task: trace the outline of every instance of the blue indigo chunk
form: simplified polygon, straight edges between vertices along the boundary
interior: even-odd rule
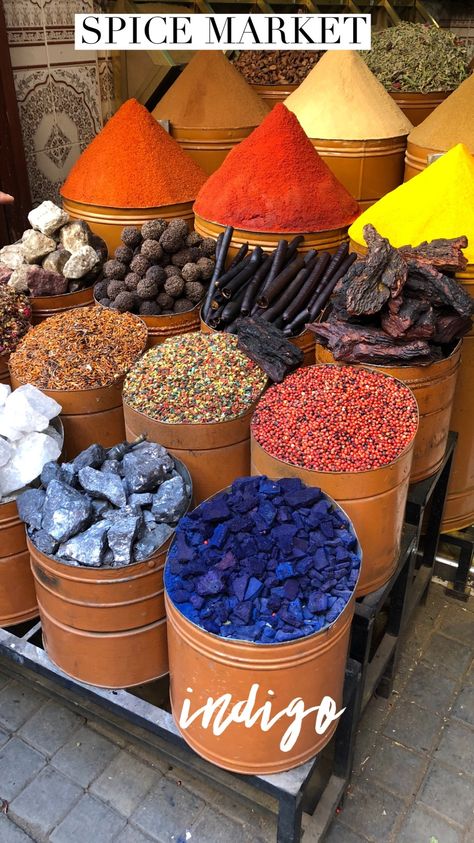
[[[297,478],[270,480],[264,476],[236,480],[230,489],[219,493],[180,520],[165,568],[165,586],[170,598],[187,618],[209,632],[223,637],[274,645],[293,641],[324,629],[338,618],[352,596],[360,565],[356,539],[349,521],[320,489],[308,488]]]

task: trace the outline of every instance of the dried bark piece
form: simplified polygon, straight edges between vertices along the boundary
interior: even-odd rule
[[[365,326],[332,322],[319,324],[315,323],[308,326],[325,347],[328,347],[337,361],[344,362],[376,363],[381,365],[385,365],[409,363],[419,365],[425,365],[440,357],[440,351],[423,340],[403,341],[396,341],[380,329]]]
[[[368,245],[368,252],[365,261],[355,262],[353,273],[349,272],[344,280],[341,291],[345,296],[345,305],[350,316],[372,315],[379,312],[389,298],[399,295],[406,279],[406,263],[397,251],[392,247],[387,239],[380,236],[372,225],[366,225],[364,229],[364,236]]]
[[[403,256],[407,261],[414,260],[419,264],[434,266],[443,271],[454,271],[463,270],[467,264],[467,260],[462,251],[468,244],[468,240],[466,236],[461,236],[457,238],[449,239],[440,238],[429,242],[425,241],[415,247],[409,246],[403,246],[399,250]]]
[[[381,317],[381,326],[392,338],[428,338],[434,334],[435,324],[435,317],[433,309],[429,303],[419,300],[398,297],[389,301],[388,312],[383,313]]]
[[[408,275],[405,287],[405,291],[415,297],[426,301],[430,301],[432,305],[443,307],[447,306],[453,308],[460,316],[469,317],[473,314],[474,302],[458,281],[441,273],[435,267],[422,265],[415,261],[408,261]]]
[[[287,374],[299,366],[303,361],[304,355],[302,350],[291,343],[278,328],[260,318],[239,318],[235,323],[235,332],[238,338],[238,348],[266,372],[271,380],[278,383],[282,381]]]
[[[444,344],[450,343],[455,339],[459,339],[470,331],[473,323],[471,318],[467,317],[462,317],[457,314],[444,313],[437,316],[435,330],[432,340],[437,343]]]

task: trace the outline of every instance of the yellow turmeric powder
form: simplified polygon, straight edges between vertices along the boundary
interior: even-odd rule
[[[458,144],[417,175],[386,195],[360,215],[349,229],[349,236],[356,243],[364,245],[363,227],[370,222],[381,235],[388,238],[393,246],[413,245],[439,238],[451,238],[467,235],[468,245],[465,254],[470,264],[474,264],[474,158],[464,144]]]

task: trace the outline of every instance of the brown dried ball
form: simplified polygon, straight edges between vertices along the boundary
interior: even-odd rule
[[[160,315],[161,310],[158,304],[154,301],[146,300],[141,302],[139,306],[138,313],[141,315]]]
[[[132,260],[130,264],[130,268],[132,272],[136,273],[141,277],[143,277],[150,266],[150,263],[148,259],[142,255],[136,255]]]
[[[151,266],[147,271],[145,277],[148,280],[152,281],[160,287],[162,285],[166,278],[165,270],[159,266]]]
[[[125,292],[125,283],[123,279],[111,279],[107,286],[107,297],[113,300],[122,292]]]
[[[124,278],[127,273],[127,268],[125,264],[120,261],[113,259],[106,261],[103,267],[103,271],[105,276],[109,278],[121,279]]]
[[[174,298],[178,298],[182,293],[184,289],[184,280],[181,276],[175,275],[170,277],[166,280],[164,285],[164,289],[166,293]]]
[[[180,275],[180,269],[176,266],[175,266],[171,264],[165,267],[164,266],[165,277],[168,278],[174,275]]]
[[[110,282],[106,279],[100,281],[95,284],[94,289],[94,295],[95,299],[99,301],[107,296],[107,289]]]
[[[185,285],[185,295],[189,300],[195,304],[199,303],[202,299],[204,294],[204,286],[197,281],[192,282],[187,282]]]
[[[158,285],[154,281],[144,278],[140,280],[140,281],[137,287],[137,293],[140,299],[153,299],[157,296],[158,292]]]
[[[199,269],[201,273],[201,278],[204,280],[209,280],[212,276],[214,271],[215,263],[214,261],[207,257],[203,257],[198,260],[196,264]]]
[[[166,220],[157,218],[157,219],[150,220],[144,223],[141,228],[141,233],[144,240],[149,239],[158,240],[167,228],[168,224]]]
[[[141,254],[143,255],[151,261],[155,262],[159,262],[163,257],[164,253],[162,248],[159,243],[155,240],[151,239],[147,239],[142,242],[141,248]]]
[[[163,311],[168,310],[173,307],[174,303],[174,299],[170,295],[165,292],[161,292],[156,298],[157,304],[161,307]]]
[[[214,257],[216,249],[216,242],[213,238],[207,237],[203,238],[200,246],[200,250],[203,255],[209,257]]]
[[[188,263],[184,265],[181,271],[182,276],[186,282],[196,282],[200,280],[201,276],[201,272],[198,266],[194,263]]]
[[[140,277],[137,273],[131,272],[126,275],[124,280],[126,289],[131,292],[135,292],[140,279],[141,281]]]
[[[116,248],[114,255],[115,259],[125,264],[129,264],[133,257],[133,250],[129,247],[125,245],[121,245]]]
[[[182,298],[175,301],[173,309],[175,313],[180,313],[188,311],[193,309],[194,305],[190,300],[185,298]]]
[[[136,298],[134,294],[128,291],[124,291],[119,293],[114,302],[115,308],[120,312],[134,311],[133,310],[136,304]]]
[[[187,247],[196,247],[200,246],[203,241],[202,237],[197,231],[192,231],[187,237],[185,242]]]
[[[187,224],[183,219],[175,219],[170,221],[165,232],[161,236],[159,241],[164,250],[169,253],[174,253],[182,249],[184,245],[189,232]]]
[[[133,249],[140,245],[142,238],[139,229],[135,226],[128,226],[123,228],[121,235],[121,239],[123,244]]]
[[[188,263],[193,263],[197,261],[200,256],[198,247],[188,247],[190,248],[183,249],[179,251],[173,255],[171,260],[172,264],[181,268]]]

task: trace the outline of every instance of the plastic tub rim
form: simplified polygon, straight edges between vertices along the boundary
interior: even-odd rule
[[[271,649],[277,646],[297,644],[307,640],[313,639],[317,635],[329,632],[342,616],[347,608],[355,597],[363,561],[363,551],[357,533],[351,520],[342,506],[326,492],[320,489],[321,494],[332,504],[333,508],[341,512],[346,519],[356,543],[356,551],[360,561],[357,579],[352,590],[351,595],[344,607],[335,620],[320,629],[292,640],[283,642],[263,643],[246,639],[230,638],[224,637],[206,630],[201,626],[188,618],[175,604],[169,593],[167,585],[167,579],[169,575],[169,552],[175,539],[174,533],[168,549],[164,565],[163,581],[165,596],[170,602],[175,610],[193,627],[210,636],[217,641],[225,641],[232,645],[251,645]],[[228,486],[201,502],[194,508],[193,512],[211,500],[217,495],[230,491],[232,486]]]
[[[329,471],[322,469],[307,468],[287,461],[273,455],[264,448],[258,440],[253,430],[253,420],[251,420],[250,427],[250,432],[256,443],[267,456],[285,465],[303,470],[333,477],[346,477],[351,474],[361,477],[365,474],[373,476],[374,473],[391,467],[407,454],[412,447],[419,428],[419,411],[418,404],[411,388],[398,378],[383,372],[377,372],[378,375],[391,379],[398,382],[402,386],[409,391],[415,403],[417,418],[417,427],[410,441],[397,456],[390,462],[373,469],[356,470],[346,471]],[[307,369],[324,366],[335,366],[339,367],[350,365],[356,366],[358,364],[347,364],[340,362],[334,363],[327,363],[319,364],[317,363]],[[363,367],[361,363],[358,368]],[[369,365],[364,367],[370,369]]]

